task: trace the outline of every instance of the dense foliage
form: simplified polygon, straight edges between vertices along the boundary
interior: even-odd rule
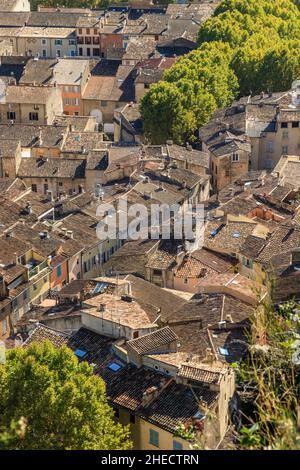
[[[289,89],[293,80],[300,77],[300,21],[299,0],[223,0],[215,11],[214,16],[205,22],[200,29],[198,37],[199,48],[183,57],[164,75],[164,81],[152,86],[142,101],[141,108],[145,133],[153,142],[163,142],[170,137],[180,144],[187,140],[196,140],[196,129],[209,120],[216,108],[229,104],[235,96],[254,94],[264,91],[280,91]],[[162,105],[170,83],[172,84],[172,93],[176,95],[176,102],[173,107],[169,105],[163,134],[161,124],[163,120],[164,106]],[[202,108],[203,101],[207,105]],[[177,115],[180,109],[181,115]]]
[[[241,428],[238,444],[241,449],[258,449],[291,450],[300,449],[300,438],[298,418],[300,394],[300,365],[293,359],[300,344],[299,339],[300,325],[299,306],[291,301],[280,306],[277,312],[269,307],[255,316],[253,328],[257,331],[263,331],[266,340],[264,345],[251,347],[249,357],[246,361],[236,365],[237,383],[242,404],[248,408],[246,424]]]
[[[132,446],[128,438],[128,429],[114,422],[113,411],[108,405],[105,393],[105,385],[103,380],[93,374],[92,368],[85,362],[79,363],[73,352],[65,346],[57,350],[49,341],[41,344],[33,344],[26,348],[17,348],[7,353],[6,364],[0,366],[0,449],[63,449],[67,450],[104,449],[127,449]]]

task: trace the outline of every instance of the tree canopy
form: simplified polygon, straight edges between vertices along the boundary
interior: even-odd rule
[[[79,362],[72,351],[65,346],[57,349],[49,342],[39,343],[34,343],[26,348],[17,348],[7,353],[6,363],[0,367],[0,448],[17,449],[22,449],[95,450],[130,449],[131,445],[128,428],[115,423],[113,409],[108,405],[105,390],[105,385],[102,379],[93,374],[93,369],[85,362]]]
[[[209,120],[217,107],[225,107],[236,97],[251,94],[257,94],[263,91],[283,91],[289,89],[293,80],[300,77],[300,0],[223,0],[215,11],[214,15],[200,27],[198,37],[199,48],[180,58],[172,68],[165,72],[162,82],[152,85],[142,101],[141,108],[145,133],[152,141],[161,142],[171,138],[178,143],[195,140],[197,128]],[[163,90],[167,83],[172,83],[175,94],[175,87],[180,94],[175,96],[182,108],[182,116],[175,116],[179,107],[169,107],[168,121],[164,124],[165,136],[163,134],[161,124],[163,117],[157,122],[155,116],[161,116],[164,111],[158,98],[157,90]],[[185,125],[173,126],[174,121],[184,121]],[[206,103],[205,111],[202,108],[202,102]],[[186,94],[186,88],[194,91]],[[186,111],[189,118],[187,123],[185,115]],[[186,86],[182,87],[183,78]],[[186,82],[190,82],[189,88]]]

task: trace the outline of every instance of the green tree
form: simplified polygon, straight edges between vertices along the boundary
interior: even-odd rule
[[[141,101],[141,112],[144,122],[145,135],[154,143],[163,143],[170,138],[179,144],[196,141],[196,130],[207,123],[217,108],[228,105],[236,95],[238,88],[238,80],[229,65],[232,57],[232,49],[226,44],[219,44],[212,42],[203,46],[181,58],[173,67],[164,73],[164,80],[153,86]]]
[[[49,341],[39,344],[34,343],[26,348],[17,348],[7,353],[6,363],[0,366],[0,427],[1,433],[0,448],[19,449],[63,449],[67,450],[104,449],[127,449],[131,447],[128,428],[115,423],[113,418],[114,414],[107,402],[105,391],[105,385],[102,379],[94,375],[92,368],[85,362],[79,363],[73,352],[68,347],[55,348]],[[26,423],[25,431],[20,435],[18,428],[20,420]]]

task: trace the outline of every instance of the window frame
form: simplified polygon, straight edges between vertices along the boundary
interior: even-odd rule
[[[155,447],[159,448],[159,432],[151,428],[149,430],[149,444],[154,446]]]

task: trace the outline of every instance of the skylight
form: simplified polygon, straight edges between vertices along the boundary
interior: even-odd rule
[[[121,365],[118,364],[114,362],[112,362],[112,363],[108,365],[108,368],[114,372],[116,372],[121,369]]]
[[[228,349],[219,347],[219,351],[221,355],[226,356],[230,355],[229,354]]]
[[[85,351],[80,349],[76,349],[74,353],[78,358],[82,358],[86,356],[85,355],[88,353]]]

